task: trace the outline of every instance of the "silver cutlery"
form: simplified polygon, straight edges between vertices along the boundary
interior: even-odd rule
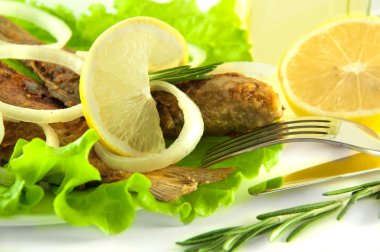
[[[258,129],[230,139],[215,146],[208,150],[202,162],[202,168],[246,152],[277,144],[296,142],[319,142],[336,145],[342,147],[348,148],[360,152],[380,156],[380,140],[377,134],[369,128],[361,124],[351,121],[328,117],[302,117],[294,119],[278,122],[262,127]]]
[[[300,117],[271,124],[228,140],[212,148],[208,151],[203,159],[202,166],[205,167],[246,152],[277,144],[295,142],[319,142],[336,145],[342,147],[351,149],[362,153],[348,157],[312,167],[287,175],[283,177],[283,183],[281,187],[268,189],[257,194],[262,194],[276,192],[320,183],[372,172],[380,171],[380,139],[377,134],[366,126],[350,121],[328,117]]]

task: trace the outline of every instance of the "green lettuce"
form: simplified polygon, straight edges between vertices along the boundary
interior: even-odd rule
[[[249,52],[251,45],[249,44],[246,30],[241,28],[242,25],[240,19],[234,11],[235,0],[222,0],[207,11],[200,10],[196,3],[196,0],[173,0],[167,3],[159,3],[147,0],[146,1],[136,0],[115,0],[114,5],[116,12],[111,14],[107,12],[104,6],[100,4],[94,4],[90,6],[89,14],[81,14],[77,19],[73,11],[62,5],[58,5],[54,8],[50,8],[32,1],[31,3],[53,14],[67,23],[73,32],[72,39],[68,42],[68,47],[78,50],[88,50],[99,35],[105,30],[114,24],[129,17],[140,16],[151,16],[162,20],[170,24],[178,30],[185,38],[190,43],[200,48],[205,52],[207,57],[203,64],[219,62],[240,61],[248,61],[252,60],[251,56]],[[51,41],[51,36],[27,22],[16,20],[20,24],[44,41]]]
[[[151,184],[149,179],[142,174],[135,173],[128,179],[117,182],[100,184],[101,178],[98,170],[89,163],[88,155],[98,137],[94,130],[88,130],[83,136],[76,141],[66,146],[57,148],[49,147],[42,139],[34,139],[29,142],[22,140],[18,141],[9,162],[1,172],[2,176],[0,183],[0,216],[5,216],[32,211],[35,206],[50,194],[46,194],[47,190],[55,195],[51,203],[54,213],[67,222],[75,226],[83,226],[94,225],[106,233],[111,234],[119,233],[129,227],[133,221],[137,208],[143,208],[147,210],[170,215],[178,215],[184,223],[188,223],[198,216],[208,216],[222,206],[228,206],[233,202],[237,190],[242,180],[257,175],[262,163],[272,163],[276,161],[272,153],[281,151],[277,146],[253,152],[222,162],[215,166],[225,167],[233,165],[236,171],[223,180],[215,183],[199,186],[198,190],[173,202],[163,202],[156,200],[149,190]],[[224,138],[204,138],[196,149],[187,157],[178,164],[182,165],[198,166],[200,158],[208,148],[224,140]],[[265,162],[271,158],[272,162]],[[91,185],[97,182],[97,186]]]
[[[111,234],[119,233],[129,227],[132,223],[138,208],[179,217],[183,223],[188,223],[198,216],[208,216],[223,206],[228,206],[233,203],[238,189],[242,181],[257,176],[262,164],[268,171],[278,160],[281,147],[275,146],[248,153],[214,165],[213,168],[226,167],[234,167],[235,171],[225,179],[216,183],[202,185],[194,192],[184,196],[173,202],[165,202],[157,201],[149,190],[151,184],[148,178],[142,174],[135,173],[129,179],[112,183],[100,183],[101,179],[99,172],[88,161],[88,153],[98,138],[94,131],[89,130],[78,140],[64,147],[54,148],[47,146],[44,141],[37,139],[31,141],[19,140],[16,145],[10,161],[4,168],[0,168],[0,216],[7,216],[22,213],[34,213],[43,201],[45,207],[67,222],[77,226],[94,225],[106,233]],[[95,4],[90,7],[89,14],[83,14],[76,19],[73,11],[61,5],[51,8],[41,5],[37,6],[63,19],[72,28],[73,36],[67,46],[77,50],[88,50],[99,34],[112,25],[129,17],[144,15],[155,17],[167,22],[180,31],[188,42],[206,51],[207,57],[204,63],[251,60],[246,31],[241,28],[241,23],[234,11],[235,0],[222,0],[206,12],[199,9],[195,0],[175,0],[162,4],[150,1],[128,0],[115,0],[116,13],[110,15],[101,4]],[[226,139],[222,137],[211,137],[202,139],[195,150],[177,165],[188,167],[198,167],[206,150]],[[52,42],[52,37],[32,24],[18,19],[12,19],[45,42]]]

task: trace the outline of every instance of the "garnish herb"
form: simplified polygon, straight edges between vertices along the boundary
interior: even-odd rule
[[[23,64],[21,61],[12,59],[2,59],[1,62],[11,68],[17,72],[26,76],[40,84],[43,83],[43,80],[34,72]]]
[[[165,81],[170,83],[175,84],[187,81],[208,79],[212,77],[209,73],[214,70],[217,66],[222,63],[214,63],[205,66],[193,68],[189,65],[180,66],[155,72],[149,73],[149,77],[151,81],[154,80],[158,80]],[[7,59],[2,59],[1,62],[18,72],[30,78],[38,83],[43,83],[42,79],[38,75],[28,68],[22,64],[19,60]]]
[[[149,73],[149,77],[151,81],[154,80],[159,80],[168,82],[174,84],[187,81],[208,79],[212,77],[209,73],[214,70],[217,66],[222,63],[215,63],[209,65],[193,68],[189,65],[187,65],[176,67],[155,72]]]
[[[184,251],[222,251],[226,252],[233,251],[249,240],[263,234],[269,234],[269,240],[273,241],[289,231],[286,241],[288,242],[294,239],[306,229],[325,217],[337,212],[337,219],[340,220],[357,200],[365,198],[373,198],[380,199],[380,181],[376,181],[356,186],[328,192],[322,195],[327,196],[340,195],[350,193],[350,195],[335,200],[325,201],[288,208],[262,214],[258,215],[257,219],[261,221],[247,226],[239,226],[220,229],[201,234],[177,243],[179,245],[189,247]]]

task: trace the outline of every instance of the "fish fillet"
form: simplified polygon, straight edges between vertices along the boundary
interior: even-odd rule
[[[282,109],[277,96],[268,84],[236,74],[224,74],[215,76],[209,80],[182,83],[178,85],[199,107],[205,122],[206,134],[211,135],[221,135],[242,133],[272,122],[282,116]],[[0,101],[19,106],[38,109],[58,109],[75,105],[79,103],[79,76],[66,68],[49,63],[33,61],[25,61],[24,64],[40,76],[44,83],[42,85],[16,72],[3,64],[0,64],[0,88],[4,91],[0,92]],[[196,190],[199,185],[219,181],[227,177],[233,170],[232,168],[210,169],[203,169],[172,166],[144,174],[152,181],[151,191],[158,200],[170,201]],[[164,92],[155,92],[153,95],[156,100],[164,136],[169,137],[174,137],[178,135],[183,125],[183,116],[174,96]],[[5,122],[6,134],[1,146],[2,162],[6,162],[17,139],[22,138],[29,140],[35,137],[43,137],[43,133],[38,126],[28,123]],[[15,43],[28,44],[40,44],[41,42],[25,31],[5,18],[0,17],[0,39]],[[51,124],[58,134],[61,145],[65,145],[79,138],[88,128],[84,117],[71,122]],[[100,160],[93,150],[88,160],[100,171],[104,184],[128,178],[132,174],[128,172],[110,169]]]

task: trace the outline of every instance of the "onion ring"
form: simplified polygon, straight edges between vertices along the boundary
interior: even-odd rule
[[[76,51],[75,53],[76,55],[84,60],[86,59],[89,54],[89,52],[87,51]]]
[[[83,60],[79,57],[71,53],[57,49],[56,49],[34,45],[22,45],[6,43],[0,45],[0,59],[10,59],[33,60],[43,61],[52,63],[72,69],[75,73],[80,74],[83,64]],[[71,121],[80,117],[83,116],[82,105],[79,104],[69,108],[53,110],[42,110],[26,108],[23,108],[2,102],[0,102],[0,110],[5,117],[16,120],[41,124]]]
[[[163,81],[152,81],[150,84],[152,90],[162,90],[170,93],[177,97],[179,107],[182,109],[184,116],[184,125],[177,139],[166,149],[160,153],[146,156],[136,157],[128,157],[116,155],[105,148],[99,143],[95,143],[95,150],[104,163],[113,169],[126,170],[132,172],[147,172],[166,167],[179,161],[190,153],[195,148],[203,134],[204,125],[200,110],[197,106],[187,95],[171,84]],[[145,164],[147,162],[150,164],[154,163],[154,166]]]
[[[40,46],[59,48],[63,48],[71,37],[72,33],[69,27],[63,21],[56,17],[46,12],[39,9],[22,3],[7,1],[0,1],[0,15],[16,17],[33,23],[49,32],[57,41],[56,43],[42,45]]]
[[[83,64],[82,58],[72,53],[57,49],[38,46],[39,45],[24,45],[9,43],[0,43],[0,59],[11,59],[28,60],[32,60],[48,62],[63,66],[69,68],[76,73],[80,75]]]
[[[39,125],[43,130],[46,137],[45,141],[48,146],[53,147],[59,147],[60,143],[58,136],[55,131],[50,125],[46,124],[39,124]]]

